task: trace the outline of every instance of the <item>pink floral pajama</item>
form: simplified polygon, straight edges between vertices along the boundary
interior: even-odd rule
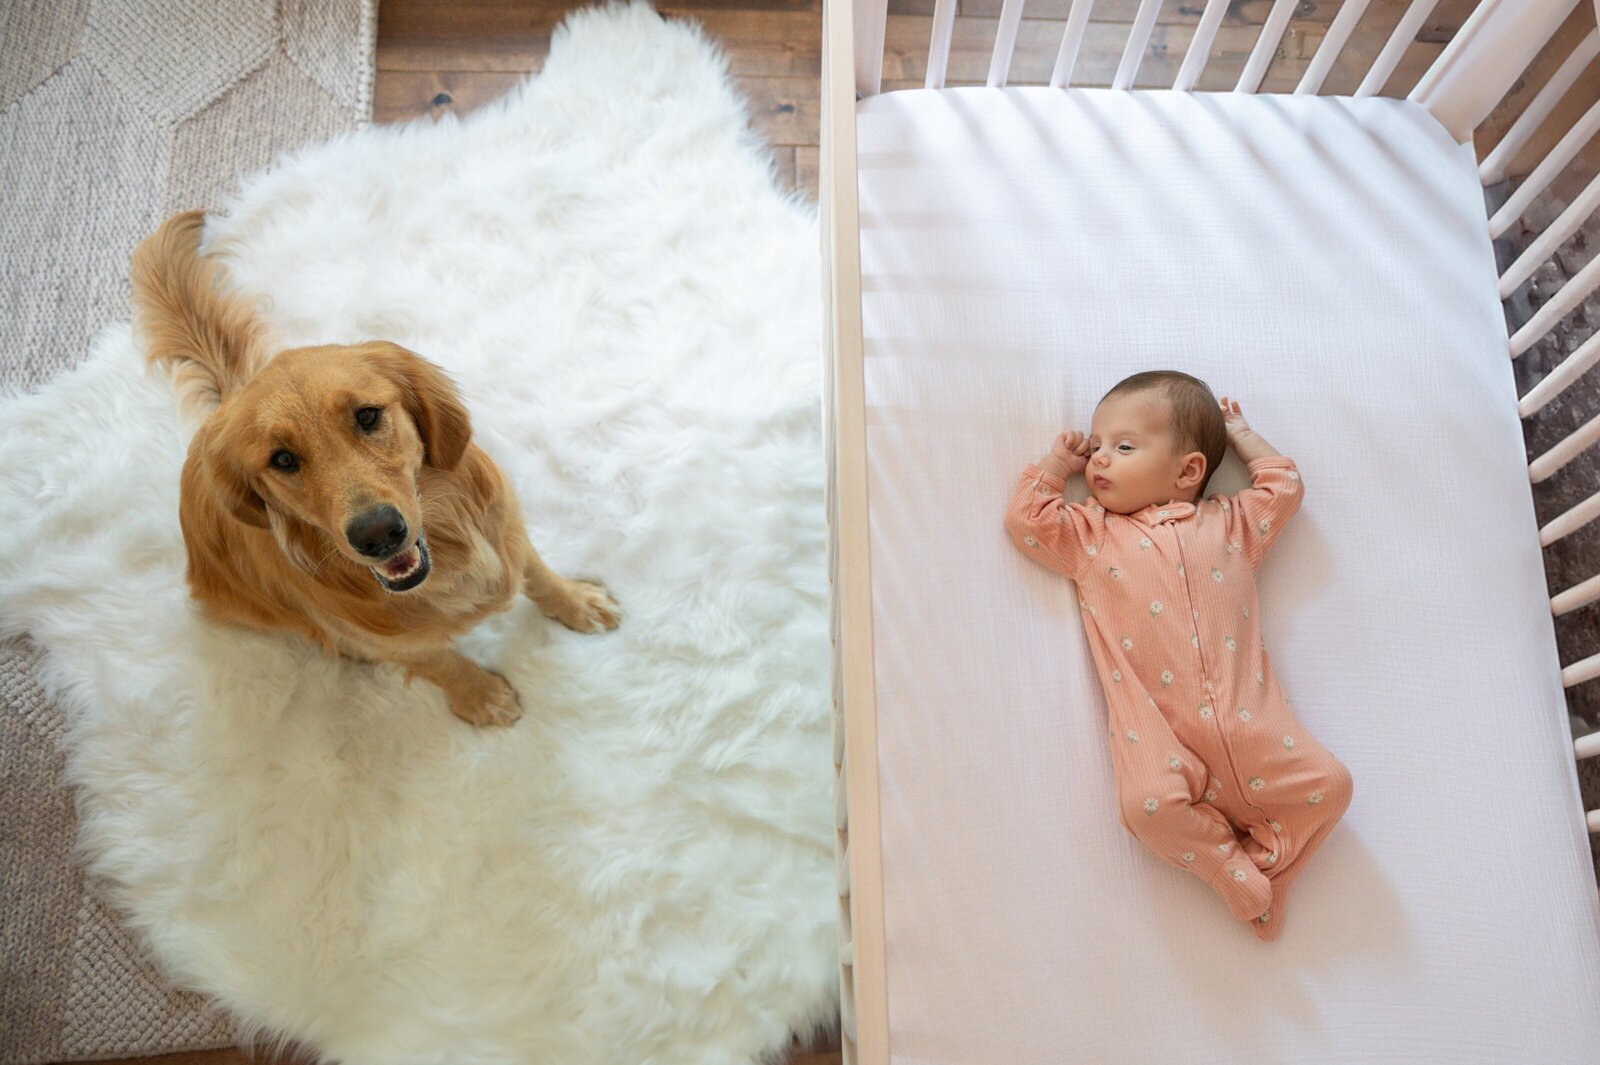
[[[1268,548],[1301,503],[1302,485],[1293,460],[1274,456],[1249,463],[1252,487],[1234,496],[1154,505],[1130,515],[1110,514],[1093,499],[1077,505],[1062,501],[1063,482],[1029,465],[1018,481],[1005,518],[1010,536],[1027,556],[1076,582],[1089,644],[1105,691],[1122,822],[1151,852],[1204,880],[1262,939],[1274,939],[1282,926],[1287,890],[1346,809],[1353,793],[1350,773],[1294,717],[1262,646],[1254,574]]]

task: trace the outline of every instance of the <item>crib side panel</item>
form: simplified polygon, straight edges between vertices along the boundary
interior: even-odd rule
[[[824,411],[828,472],[826,507],[828,518],[829,599],[833,653],[834,744],[840,941],[841,1041],[845,1065],[887,1065],[889,1028],[878,816],[877,750],[868,530],[855,111],[856,95],[876,92],[874,57],[881,59],[883,0],[827,0],[824,7],[824,54],[820,168],[821,229],[826,344]],[[866,59],[854,41],[864,11]]]
[[[1292,43],[1291,3],[1259,3],[1257,24],[1240,28],[1229,0],[1210,0],[1181,26],[1157,21],[1171,6],[1127,0],[1128,38],[1107,81],[1125,89],[1155,68],[1154,52],[1173,52],[1167,84],[1184,91],[1197,88],[1215,50],[1241,50],[1251,56],[1236,88],[1323,93],[1336,62],[1343,63],[1348,93],[1350,57],[1366,65],[1356,96],[1376,94],[1407,78],[1395,73],[1422,54],[1428,60],[1408,98],[1428,109],[1459,142],[1477,136],[1492,208],[1486,221],[1496,238],[1521,219],[1538,196],[1568,172],[1600,134],[1600,38],[1591,13],[1600,0],[1481,0],[1446,42],[1439,31],[1441,0],[1410,0],[1396,20],[1374,27],[1374,14],[1398,11],[1396,2],[1348,0],[1312,47]],[[887,0],[825,0],[821,187],[828,349],[825,406],[829,467],[829,512],[841,911],[841,984],[845,1062],[889,1063],[888,1018],[871,619],[855,121],[856,99],[922,81],[922,70],[908,69],[901,23],[891,28]],[[952,0],[937,0],[918,48],[927,47],[927,87],[986,80],[971,55],[974,21]],[[1052,0],[1058,46],[1048,83],[1059,87],[1096,78],[1083,70],[1086,43],[1107,35],[1096,13],[1119,0]],[[1500,296],[1512,297],[1538,267],[1600,209],[1600,174],[1503,273]],[[1508,330],[1508,355],[1519,356],[1600,290],[1599,256],[1531,315]],[[980,57],[992,85],[1017,76],[1012,52],[1033,34],[1025,19],[1045,0],[995,0],[988,28],[994,48]],[[1518,409],[1528,419],[1600,362],[1599,332],[1524,396]],[[1600,439],[1599,417],[1532,461],[1530,479],[1546,479]],[[1600,519],[1600,491],[1540,530],[1547,547]],[[1600,600],[1600,576],[1556,594],[1551,609],[1556,616]],[[1568,665],[1561,674],[1567,688],[1600,678],[1600,653]],[[1278,64],[1299,47],[1303,68],[1285,86]],[[1575,742],[1577,758],[1600,756],[1599,734]],[[1600,810],[1587,814],[1590,832],[1600,832]]]
[[[1485,0],[1408,97],[1428,109],[1459,142],[1466,142],[1576,7],[1578,0]]]

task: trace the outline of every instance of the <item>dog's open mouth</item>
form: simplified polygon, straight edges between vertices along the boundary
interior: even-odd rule
[[[393,555],[382,563],[371,567],[372,571],[385,589],[391,592],[403,592],[419,586],[430,573],[430,558],[425,539],[419,535],[415,544]]]

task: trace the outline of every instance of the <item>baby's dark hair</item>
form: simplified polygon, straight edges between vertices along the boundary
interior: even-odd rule
[[[1183,452],[1198,451],[1206,457],[1206,470],[1196,494],[1198,499],[1203,494],[1207,484],[1226,454],[1227,441],[1226,428],[1218,400],[1205,383],[1188,374],[1177,371],[1162,370],[1141,372],[1125,378],[1108,391],[1102,401],[1116,395],[1155,391],[1169,402],[1178,445]]]

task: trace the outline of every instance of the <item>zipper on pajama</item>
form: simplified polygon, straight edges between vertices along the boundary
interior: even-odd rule
[[[1203,692],[1213,711],[1212,720],[1230,780],[1245,805],[1265,815],[1265,810],[1249,798],[1249,789],[1241,782],[1232,756],[1231,743],[1223,728],[1224,713],[1217,703],[1218,692],[1210,675],[1205,654],[1198,632],[1198,616],[1189,576],[1183,538],[1174,523],[1170,528],[1176,544],[1182,570],[1181,574],[1192,635],[1192,644],[1200,664]]]

